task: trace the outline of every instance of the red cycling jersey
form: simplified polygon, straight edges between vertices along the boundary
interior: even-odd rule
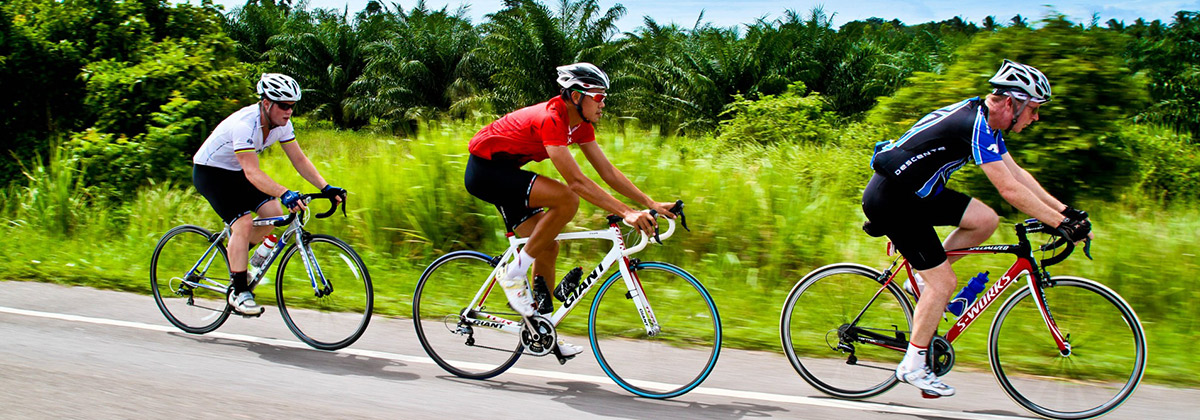
[[[541,161],[549,158],[546,146],[564,146],[595,141],[594,129],[590,123],[583,122],[574,127],[568,127],[567,105],[561,97],[556,97],[545,102],[520,109],[506,115],[481,129],[470,141],[469,150],[472,155],[491,160],[513,160],[522,165],[530,161]]]

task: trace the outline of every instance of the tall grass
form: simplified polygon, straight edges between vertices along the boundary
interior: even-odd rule
[[[684,200],[692,232],[681,232],[663,247],[652,247],[637,257],[674,263],[694,273],[713,293],[723,317],[727,346],[777,350],[779,310],[790,287],[812,268],[845,260],[880,267],[891,261],[883,254],[885,241],[862,234],[859,194],[868,176],[866,148],[811,145],[746,146],[733,148],[710,139],[664,138],[633,129],[609,130],[599,135],[603,151],[642,189],[659,201]],[[470,196],[462,185],[467,143],[477,125],[430,123],[414,138],[300,128],[300,144],[329,182],[350,190],[348,214],[310,223],[312,231],[337,235],[354,245],[372,270],[379,314],[409,316],[413,286],[425,266],[444,251],[468,248],[495,254],[506,247],[500,217],[492,206]],[[188,223],[218,230],[221,221],[190,185],[155,184],[142,189],[124,205],[112,208],[88,197],[74,169],[62,158],[52,158],[48,166],[29,164],[27,182],[0,192],[0,233],[11,242],[0,255],[0,276],[85,284],[147,293],[147,264],[156,240],[173,225]],[[1098,237],[1094,247],[1095,262],[1076,255],[1050,272],[1093,278],[1120,292],[1140,314],[1151,340],[1149,380],[1200,386],[1200,365],[1190,349],[1200,315],[1200,234],[1200,213],[1191,202],[1169,206],[1130,194],[1122,203],[1079,203],[1093,215]],[[985,366],[986,323],[980,323],[955,343],[961,366]],[[313,191],[292,169],[286,157],[276,148],[261,156],[265,171],[293,190]],[[560,258],[560,272],[573,265],[593,266],[603,243],[568,243]],[[980,257],[955,265],[961,278],[986,269],[996,273],[1012,262],[1003,257]],[[585,203],[567,230],[602,229],[604,211]],[[1010,227],[1020,216],[1006,221],[989,243],[1009,243],[1015,239]],[[526,168],[557,179],[553,166],[543,161]],[[583,316],[565,322],[566,331],[583,331]],[[582,169],[597,180],[588,163],[579,155]]]

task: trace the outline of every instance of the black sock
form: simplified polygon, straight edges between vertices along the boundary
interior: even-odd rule
[[[233,293],[238,294],[244,291],[248,290],[247,271],[241,271],[239,272],[231,272],[231,286]]]

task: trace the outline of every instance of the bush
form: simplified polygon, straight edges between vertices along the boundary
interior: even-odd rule
[[[837,136],[837,115],[827,108],[826,102],[816,93],[804,94],[807,89],[803,83],[797,82],[790,85],[785,92],[779,95],[767,95],[758,100],[747,100],[741,95],[735,95],[735,101],[728,106],[721,116],[732,115],[732,118],[720,122],[719,140],[731,143],[783,144],[794,143],[812,143],[821,144],[828,143]]]
[[[1145,89],[1125,66],[1121,56],[1125,38],[1110,31],[1083,28],[1067,21],[1060,15],[1046,19],[1042,28],[1035,30],[1011,26],[993,34],[981,34],[957,52],[958,60],[942,75],[920,73],[914,77],[910,86],[883,100],[869,115],[870,120],[886,127],[888,136],[895,138],[928,112],[972,96],[981,95],[990,91],[987,81],[1005,58],[1035,66],[1047,75],[1053,87],[1054,99],[1041,107],[1041,120],[1020,133],[1007,133],[1006,140],[1014,159],[1033,174],[1052,195],[1073,202],[1075,197],[1109,198],[1126,186],[1134,175],[1135,159],[1116,135],[1120,130],[1119,125],[1146,100]],[[981,171],[969,171],[959,179],[973,195],[990,197],[989,202],[999,201],[997,194]]]

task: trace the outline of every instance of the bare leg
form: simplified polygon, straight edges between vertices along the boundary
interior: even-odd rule
[[[554,286],[555,276],[554,264],[557,257],[559,248],[555,239],[575,215],[579,206],[579,197],[562,183],[552,179],[540,176],[535,180],[529,199],[530,207],[546,207],[546,211],[535,216],[518,227],[518,235],[523,231],[530,231],[529,240],[523,250],[534,259],[534,272],[541,275],[546,279],[548,288],[552,290]]]
[[[232,230],[227,248],[230,267],[231,272],[243,272],[247,270],[248,262],[249,243],[253,233],[252,224],[253,214],[246,214],[236,220],[231,227]]]
[[[277,200],[270,200],[259,207],[256,211],[259,217],[269,217],[282,216],[284,213]],[[274,230],[275,226],[271,225],[265,226],[257,226],[253,227],[249,238],[251,244],[257,244],[262,242],[262,238],[270,233]]]
[[[948,250],[970,247],[980,245],[992,235],[998,227],[999,219],[995,211],[977,199],[972,198],[970,203],[963,215],[958,228],[949,234],[943,242],[943,247]],[[964,256],[949,256],[949,263],[953,264]]]
[[[910,339],[911,343],[924,347],[928,346],[951,296],[955,289],[957,284],[956,276],[948,260],[931,269],[919,271],[925,282],[925,288],[918,302],[914,315],[913,328]]]

